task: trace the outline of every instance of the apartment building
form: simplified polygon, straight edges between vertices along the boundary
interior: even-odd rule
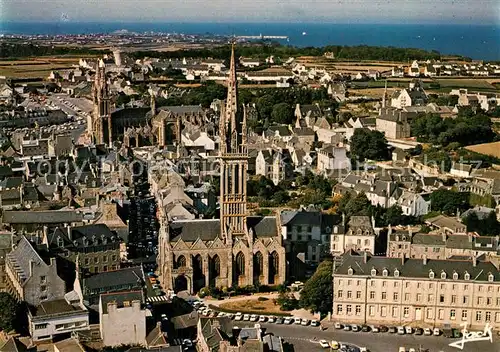
[[[408,325],[424,327],[442,327],[446,325],[457,327],[466,322],[472,328],[482,329],[487,322],[495,329],[500,329],[500,274],[497,268],[490,262],[447,260],[439,260],[372,257],[367,253],[360,255],[355,252],[345,253],[342,263],[334,270],[334,301],[332,318],[336,321],[363,324]]]

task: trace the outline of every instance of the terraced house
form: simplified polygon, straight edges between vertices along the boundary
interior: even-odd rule
[[[422,327],[442,327],[446,325],[457,327],[466,322],[471,329],[482,329],[487,322],[496,329],[500,329],[500,274],[497,267],[489,262],[453,260],[412,259],[380,257],[372,257],[366,252],[362,255],[355,252],[345,254],[342,262],[334,271],[334,302],[332,319],[336,321],[363,324],[412,325]]]

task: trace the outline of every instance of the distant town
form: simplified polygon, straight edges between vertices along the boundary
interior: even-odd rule
[[[378,352],[455,351],[458,343],[486,352],[500,349],[500,64],[444,55],[419,49],[332,46],[323,48],[295,48],[268,41],[287,39],[274,32],[251,37],[118,32],[107,34],[44,36],[3,35],[1,43],[0,88],[0,351],[138,351],[367,351]],[[470,331],[487,333],[490,339],[469,340],[463,325]]]

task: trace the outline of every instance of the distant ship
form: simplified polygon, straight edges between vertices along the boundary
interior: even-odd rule
[[[302,32],[303,37],[304,36],[308,34],[306,32]]]

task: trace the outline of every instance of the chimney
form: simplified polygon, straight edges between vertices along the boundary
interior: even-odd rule
[[[442,235],[442,241],[446,243],[447,236],[445,232],[443,232]]]
[[[405,258],[406,260],[405,255],[405,253],[402,253],[401,257],[402,261],[402,263],[400,264],[404,265],[405,263]]]
[[[366,250],[364,251],[363,262],[366,264],[368,260],[368,255]]]
[[[472,257],[473,267],[476,267],[477,265],[477,258],[473,253]]]
[[[388,226],[388,235],[389,237],[392,233],[392,227],[390,223]]]
[[[423,265],[427,265],[427,255],[424,254],[423,257]]]
[[[70,228],[69,224],[65,224],[66,229],[68,238],[72,241],[73,241],[71,231],[71,226]]]

